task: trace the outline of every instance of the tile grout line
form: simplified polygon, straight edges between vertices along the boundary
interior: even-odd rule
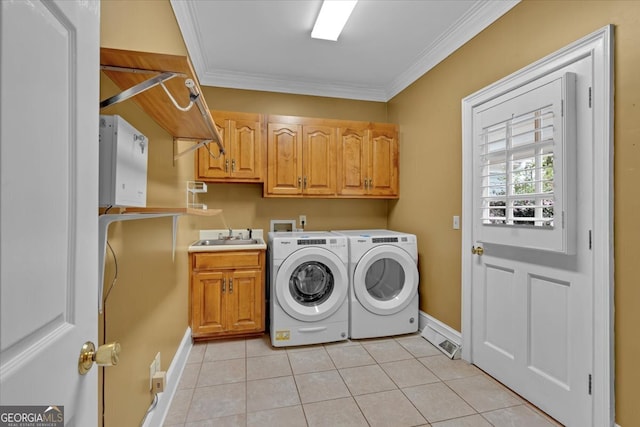
[[[446,380],[442,378],[419,360],[420,358],[435,357],[439,355],[430,355],[418,356],[411,351],[395,338],[391,337],[390,342],[394,342],[411,356],[409,359],[390,360],[382,363],[389,363],[407,361],[414,363],[418,363],[434,376],[439,381],[432,383],[420,384],[404,387],[406,388],[422,386],[432,384],[443,383],[450,391],[473,409],[474,413],[472,414],[455,417],[437,421],[438,422],[459,419],[472,416],[479,415],[490,425],[495,425],[484,415],[490,412],[523,406],[542,418],[551,426],[555,425],[545,416],[546,415],[515,392],[481,370],[474,374]],[[299,374],[295,374],[292,360],[290,356],[298,351],[289,351],[285,348],[283,352],[287,357],[288,366],[295,385],[300,407],[307,426],[309,426],[309,419],[305,404],[302,400],[301,389],[296,375],[314,374],[315,373],[336,371],[348,391],[351,401],[355,403],[360,415],[364,418],[365,422],[370,426],[370,423],[363,409],[358,402],[356,397],[380,393],[381,391],[360,394],[356,396],[347,385],[340,369],[357,368],[368,366],[377,366],[390,381],[394,386],[395,390],[399,390],[417,412],[425,419],[427,423],[432,424],[423,413],[419,410],[400,385],[383,367],[381,363],[373,355],[361,342],[354,341],[353,347],[360,346],[369,357],[373,360],[373,364],[368,364],[342,368],[338,368],[334,359],[329,351],[331,345],[325,344],[302,350],[302,352],[312,350],[322,350],[332,365],[332,369],[322,369],[318,371],[303,372]],[[481,412],[477,410],[474,406],[449,385],[446,381],[451,381],[474,377],[483,376],[510,394],[513,394],[519,402],[514,404]],[[245,423],[245,427],[249,424],[249,418],[248,403],[249,395],[248,390],[249,358],[277,356],[274,353],[258,351],[259,354],[248,356],[249,339],[243,338],[244,358],[244,371],[245,375],[244,382],[245,411],[244,409]],[[186,425],[194,400],[196,391],[199,389],[200,377],[203,371],[207,350],[210,345],[204,344],[203,353],[200,361],[196,363],[197,367],[197,371],[195,380],[190,392],[190,397],[186,406],[186,412],[184,418],[184,422]],[[323,402],[337,401],[345,398],[335,398],[318,401]],[[270,409],[277,409],[298,406],[298,404],[294,404]],[[282,375],[274,377],[269,377],[264,379],[275,378],[282,378],[289,375]],[[308,402],[309,405],[317,402]],[[365,340],[366,343],[370,342]]]

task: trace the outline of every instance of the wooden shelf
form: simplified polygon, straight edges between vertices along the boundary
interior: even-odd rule
[[[101,48],[100,59],[101,66],[125,68],[129,71],[115,71],[107,68],[102,70],[120,89],[126,90],[155,76],[149,70],[157,73],[168,72],[180,73],[182,75],[172,78],[164,83],[179,105],[186,106],[190,102],[189,91],[185,85],[185,80],[189,78],[195,82],[201,100],[205,108],[209,111],[191,63],[187,56],[172,55],[105,48]],[[136,103],[166,131],[173,136],[180,139],[207,140],[214,139],[210,128],[199,110],[196,106],[185,112],[177,110],[161,86],[156,86],[131,98]]]
[[[222,213],[222,209],[208,209],[204,210],[202,209],[188,208],[166,208],[158,207],[160,208],[148,207],[142,208],[126,207],[121,210],[121,214],[168,214],[185,215],[212,216]]]

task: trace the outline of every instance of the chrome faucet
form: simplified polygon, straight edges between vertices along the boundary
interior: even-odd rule
[[[232,237],[232,228],[227,229],[229,230],[229,233],[228,238],[231,239],[232,239],[233,235]]]

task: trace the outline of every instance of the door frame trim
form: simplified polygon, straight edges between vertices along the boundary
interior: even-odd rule
[[[593,86],[592,90],[593,108],[593,155],[594,165],[593,200],[606,202],[593,204],[593,256],[594,260],[593,275],[594,282],[593,307],[594,337],[593,372],[594,384],[604,386],[594,388],[593,401],[593,425],[614,425],[615,414],[614,393],[614,304],[613,187],[613,92],[614,85],[613,78],[613,25],[608,25],[575,42],[462,99],[462,192],[463,196],[462,237],[462,358],[472,364],[472,253],[467,249],[473,246],[473,223],[470,213],[473,205],[472,154],[472,130],[473,108],[573,62],[578,58],[591,56],[593,61]]]

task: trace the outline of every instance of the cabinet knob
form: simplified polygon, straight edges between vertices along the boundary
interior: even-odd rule
[[[231,277],[229,280],[229,293],[233,293],[233,280]]]
[[[225,293],[226,289],[226,278],[223,278],[222,281],[222,293]]]
[[[302,181],[301,177],[298,177],[298,181],[297,179],[298,184],[298,188],[301,188],[302,186]]]
[[[236,163],[235,159],[232,159],[231,166],[231,171],[234,172],[236,171]]]
[[[225,159],[225,172],[228,172],[229,170],[229,159]]]

